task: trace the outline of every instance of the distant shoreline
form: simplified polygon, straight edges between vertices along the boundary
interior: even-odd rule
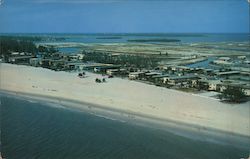
[[[95,39],[122,39],[122,37],[115,37],[109,36],[111,37],[108,36],[106,37],[98,37]]]
[[[231,133],[220,130],[197,125],[189,124],[167,119],[164,119],[145,114],[116,109],[103,106],[96,104],[80,101],[62,98],[60,97],[54,97],[43,95],[39,95],[28,93],[16,92],[5,90],[0,89],[0,97],[5,96],[13,98],[20,98],[23,100],[31,101],[35,100],[37,102],[45,103],[49,105],[57,104],[65,108],[81,111],[97,116],[112,120],[116,120],[120,122],[125,122],[130,124],[159,129],[187,138],[191,139],[196,140],[225,145],[229,145],[244,149],[249,147],[250,138],[247,136]]]
[[[177,39],[130,39],[126,41],[130,42],[181,42],[181,40]]]

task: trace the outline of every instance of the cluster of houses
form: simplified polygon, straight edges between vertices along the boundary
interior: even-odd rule
[[[55,70],[66,70],[75,69],[75,66],[79,67],[80,70],[81,68],[82,64],[83,66],[82,62],[80,63],[79,61],[83,59],[84,55],[82,54],[72,54],[55,53],[51,54],[45,53],[38,53],[35,55],[25,52],[12,52],[10,56],[6,62],[14,64],[18,64],[29,65],[36,67],[43,67]],[[73,68],[72,66],[71,64],[73,64]]]
[[[223,71],[204,68],[192,68],[184,66],[169,65],[160,67],[154,70],[143,70],[131,71],[118,65],[111,65],[109,66],[97,66],[93,68],[94,72],[98,73],[106,74],[110,76],[127,76],[129,80],[134,80],[147,81],[160,86],[164,86],[174,88],[196,88],[205,90],[210,91],[215,91],[220,92],[224,91],[228,87],[233,87],[242,88],[245,92],[246,95],[250,96],[250,71],[243,71],[221,70]]]
[[[84,54],[71,54],[55,53],[50,56],[45,56],[42,54],[33,55],[29,53],[25,53],[13,52],[8,60],[9,63],[20,64],[25,64],[37,67],[44,67],[56,70],[89,70],[98,73],[106,74],[111,77],[116,76],[127,77],[131,80],[136,80],[147,81],[157,85],[175,88],[195,88],[204,89],[210,91],[214,91],[221,92],[228,87],[240,87],[245,91],[246,95],[250,96],[250,69],[239,67],[232,67],[229,69],[220,70],[216,69],[200,68],[193,68],[185,66],[172,65],[168,65],[160,66],[154,70],[140,70],[136,68],[130,68],[119,65],[107,64],[91,62],[81,62],[84,58]],[[227,65],[232,62],[235,63],[235,59],[232,59],[228,57],[220,57],[213,61],[213,64],[223,65]],[[237,58],[240,64],[248,62],[246,56],[239,56]]]
[[[203,68],[191,68],[183,66],[174,66],[171,65],[162,67],[160,70],[154,71],[143,71],[133,72],[129,73],[128,78],[132,80],[146,80],[154,83],[158,85],[171,87],[176,88],[196,88],[211,91],[223,92],[227,87],[233,87],[242,88],[246,95],[250,96],[250,72],[234,71],[222,71]]]

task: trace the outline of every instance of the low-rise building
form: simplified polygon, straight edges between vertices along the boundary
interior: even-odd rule
[[[201,82],[206,85],[207,85],[207,90],[212,91],[220,91],[222,84],[223,84],[221,80],[200,80],[200,82]]]
[[[170,76],[169,74],[160,74],[162,75],[158,75],[152,76],[152,78],[154,81],[155,82],[165,83],[164,82],[164,78],[166,78]]]
[[[148,80],[152,80],[152,78],[153,76],[162,75],[162,73],[156,72],[149,72],[145,73],[145,79]]]
[[[108,65],[104,66],[100,66],[94,67],[94,72],[100,72],[104,73],[109,69],[120,69],[121,66],[119,65]]]
[[[220,92],[223,92],[226,88],[230,87],[241,88],[245,94],[246,96],[250,96],[250,85],[249,83],[239,82],[233,81],[229,83],[223,83],[220,88]]]
[[[176,76],[164,77],[163,79],[163,83],[171,85],[176,85],[182,83],[186,83],[186,84],[191,81],[200,79],[198,76],[194,75],[187,75],[183,76]]]
[[[168,71],[169,70],[173,71],[182,72],[186,71],[186,72],[191,70],[191,68],[186,66],[171,65],[165,65],[167,66],[163,66],[163,69]]]
[[[131,80],[141,79],[141,78],[145,77],[146,72],[131,72],[130,74],[129,72],[128,78]]]
[[[218,60],[223,61],[228,61],[232,58],[228,57],[221,57],[219,58],[218,59]]]
[[[61,59],[41,59],[43,60],[39,61],[41,66],[47,68],[53,69],[56,70],[61,69],[65,67],[65,62],[66,64],[65,60]]]
[[[246,56],[238,56],[237,58],[241,60],[245,60],[246,58]]]
[[[41,65],[40,64],[42,60],[42,58],[30,58],[29,62],[31,66],[37,67]]]
[[[128,73],[126,69],[109,69],[106,71],[107,75],[113,76],[111,75],[126,75]]]
[[[9,62],[15,64],[29,64],[31,58],[33,58],[33,56],[12,56],[14,57],[9,57],[8,63]]]
[[[82,62],[68,62],[65,64],[65,68],[71,70],[80,70],[78,71],[84,70],[84,69],[86,66],[86,64]]]
[[[240,71],[229,71],[225,72],[217,72],[216,75],[221,76],[228,76],[238,74],[240,74]]]

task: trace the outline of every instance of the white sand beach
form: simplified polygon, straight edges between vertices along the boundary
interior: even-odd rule
[[[133,113],[142,114],[162,119],[171,120],[187,124],[192,124],[206,128],[210,128],[250,137],[250,121],[249,117],[250,113],[250,102],[239,104],[229,104],[223,103],[215,99],[169,89],[159,87],[125,79],[116,78],[108,79],[106,83],[96,83],[94,78],[98,77],[102,78],[101,75],[87,73],[87,78],[81,78],[77,77],[77,73],[57,72],[51,70],[26,66],[15,65],[0,63],[0,90],[5,91],[19,92],[24,93],[69,99],[81,102],[85,102],[99,105],[104,108],[108,108],[126,111]]]

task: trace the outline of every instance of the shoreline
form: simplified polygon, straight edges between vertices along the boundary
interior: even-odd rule
[[[204,132],[213,136],[218,136],[228,143],[231,143],[231,138],[239,145],[242,137],[246,139],[244,143],[249,144],[250,132],[250,122],[249,118],[250,108],[250,102],[238,104],[231,104],[225,103],[203,96],[150,85],[144,83],[117,78],[107,79],[106,83],[96,83],[95,78],[105,78],[100,75],[86,72],[86,78],[81,78],[77,77],[77,73],[62,72],[57,72],[47,69],[28,66],[16,65],[0,63],[0,74],[1,78],[0,85],[0,91],[11,92],[14,96],[19,94],[26,98],[31,97],[53,103],[69,106],[83,110],[88,110],[88,106],[95,108],[93,113],[100,112],[106,117],[114,116],[119,119],[123,118],[132,122],[132,123],[138,120],[143,122],[149,119],[152,124],[144,124],[152,126],[156,123],[173,127],[177,129],[180,125],[191,131],[197,131],[196,135]]]
[[[25,100],[31,102],[36,102],[41,103],[57,108],[62,108],[86,113],[109,120],[113,120],[119,122],[125,123],[166,131],[182,137],[188,138],[194,140],[224,145],[228,145],[239,148],[248,149],[250,144],[250,140],[249,136],[242,135],[228,132],[217,129],[191,124],[184,123],[168,119],[159,118],[145,114],[127,111],[101,106],[97,104],[68,99],[57,97],[53,97],[49,96],[18,92],[14,92],[0,89],[0,97],[3,96]]]

